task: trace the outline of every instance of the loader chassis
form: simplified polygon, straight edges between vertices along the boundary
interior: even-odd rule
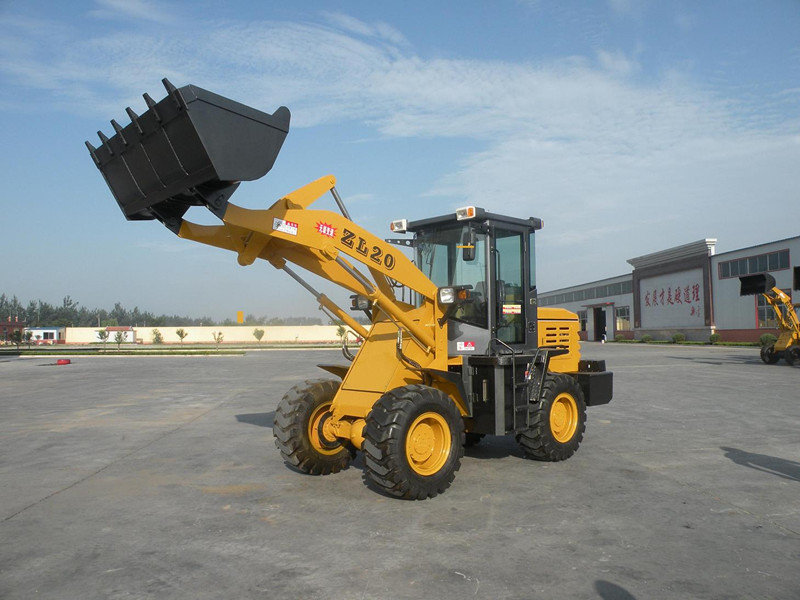
[[[311,379],[291,389],[279,403],[273,428],[276,445],[287,463],[308,474],[331,474],[347,467],[356,451],[363,451],[366,481],[376,489],[400,498],[419,499],[435,496],[449,487],[460,465],[464,445],[477,443],[483,435],[514,435],[528,457],[553,461],[566,459],[578,449],[585,429],[586,407],[609,402],[612,394],[612,375],[601,361],[581,361],[577,316],[563,309],[537,307],[533,235],[543,224],[538,218],[517,219],[469,207],[451,214],[403,224],[394,231],[412,234],[413,238],[382,240],[354,223],[335,188],[335,177],[325,176],[279,199],[268,209],[250,210],[229,202],[240,181],[258,179],[271,169],[289,128],[289,110],[281,106],[272,116],[191,85],[178,89],[164,79],[167,97],[157,103],[145,94],[148,110],[140,116],[127,109],[132,122],[124,128],[112,121],[116,134],[109,139],[100,132],[101,147],[86,146],[128,220],[158,220],[179,237],[232,251],[243,267],[261,259],[284,271],[315,296],[323,312],[349,326],[364,341],[349,365],[319,365],[337,378]],[[296,272],[296,267],[342,286],[352,294],[354,308],[370,316],[367,328]],[[220,225],[198,225],[183,218],[191,206],[205,206],[222,221]],[[330,191],[339,212],[308,208]],[[399,246],[413,249],[414,261]]]

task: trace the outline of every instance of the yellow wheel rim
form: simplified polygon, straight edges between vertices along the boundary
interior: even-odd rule
[[[428,412],[417,417],[412,424],[406,437],[406,455],[408,463],[413,471],[422,476],[429,476],[438,472],[445,464],[449,458],[451,447],[451,435],[449,426],[446,419],[440,414],[433,412]]]
[[[574,436],[578,426],[578,409],[577,404],[573,396],[567,393],[562,393],[556,397],[552,405],[550,413],[550,427],[554,438],[560,443],[568,443]]]
[[[308,437],[315,451],[324,455],[333,455],[338,453],[341,449],[340,447],[332,448],[325,447],[321,442],[319,432],[319,425],[322,419],[331,407],[331,403],[326,403],[317,407],[312,414],[309,420],[308,427]]]

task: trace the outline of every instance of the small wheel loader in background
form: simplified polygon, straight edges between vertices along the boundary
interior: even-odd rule
[[[780,331],[777,340],[772,344],[762,346],[760,356],[763,362],[767,364],[776,364],[782,357],[789,366],[800,362],[800,321],[795,311],[796,304],[792,304],[791,297],[777,287],[775,278],[767,273],[739,277],[740,283],[740,296],[761,294],[765,300],[774,310]],[[797,273],[795,273],[794,289],[800,289],[800,284],[797,280]]]
[[[460,466],[464,446],[477,443],[484,435],[513,435],[529,457],[549,461],[566,460],[577,450],[585,431],[586,407],[608,403],[612,395],[612,373],[606,371],[604,361],[580,360],[577,316],[561,308],[537,308],[533,238],[543,221],[503,216],[472,206],[438,217],[392,223],[393,233],[413,233],[411,238],[382,240],[354,223],[335,188],[335,177],[325,176],[281,198],[266,210],[247,210],[228,201],[241,181],[258,179],[270,171],[289,129],[290,112],[283,106],[270,115],[191,85],[177,89],[164,79],[167,96],[157,103],[144,94],[148,109],[140,116],[127,108],[131,123],[123,127],[111,120],[115,133],[110,139],[99,132],[101,146],[86,146],[128,220],[157,220],[180,237],[236,252],[240,266],[262,259],[285,272],[316,297],[322,309],[335,320],[342,321],[364,340],[362,345],[348,365],[319,365],[335,378],[312,379],[289,390],[278,405],[273,429],[276,444],[286,463],[308,474],[331,474],[347,467],[357,451],[363,452],[366,479],[376,490],[405,499],[425,499],[446,491]],[[349,290],[353,310],[367,314],[371,325],[367,328],[301,277],[292,264]],[[205,206],[223,222],[218,225],[199,225],[183,219],[192,206]],[[339,212],[309,209],[311,204],[330,191]]]

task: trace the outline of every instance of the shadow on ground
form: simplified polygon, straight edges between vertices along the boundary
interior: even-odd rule
[[[235,416],[236,420],[241,423],[244,423],[261,427],[265,427],[272,428],[274,424],[275,411],[272,411],[264,413],[258,413],[240,414]]]
[[[597,580],[595,583],[595,588],[600,597],[604,600],[636,600],[636,598],[626,590],[620,586],[604,580]]]
[[[793,461],[772,456],[748,452],[739,449],[727,447],[720,447],[725,453],[725,457],[739,465],[775,475],[784,479],[795,481],[800,481],[800,463]]]

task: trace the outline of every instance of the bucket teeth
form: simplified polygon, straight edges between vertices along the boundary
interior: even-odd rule
[[[96,153],[97,149],[88,141],[85,141],[85,144],[91,155],[96,165],[100,166],[100,161]]]
[[[123,128],[113,119],[110,121],[112,126],[119,137],[127,147],[128,143],[123,134]]]
[[[156,120],[159,122],[162,120],[156,109],[156,102],[147,93],[143,93],[143,97],[149,109],[152,113]]]
[[[186,108],[186,104],[180,92],[167,78],[163,78],[162,82],[169,96],[173,98],[178,108]]]
[[[109,154],[113,155],[114,153],[111,147],[109,142],[109,138],[102,133],[102,131],[98,131],[97,133],[102,142],[102,145],[108,150]]]
[[[132,123],[135,127],[140,135],[143,134],[143,130],[139,122],[139,117],[130,107],[126,107],[126,112]]]

